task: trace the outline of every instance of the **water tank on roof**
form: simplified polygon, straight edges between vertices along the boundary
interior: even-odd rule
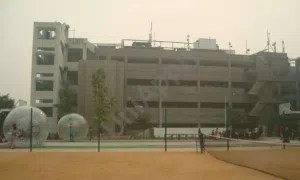
[[[202,49],[213,50],[217,50],[217,48],[216,39],[210,39],[200,38],[195,42],[194,43],[194,49]]]

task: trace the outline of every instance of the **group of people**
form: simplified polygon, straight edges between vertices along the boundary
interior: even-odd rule
[[[215,136],[226,137],[226,133],[225,130],[221,131],[219,131],[219,128],[216,128],[214,131],[213,129],[211,135]]]
[[[244,133],[243,138],[246,139],[258,139],[263,133],[263,129],[261,125],[260,127],[252,128],[253,129],[249,128],[246,128],[244,131]]]
[[[59,135],[57,131],[56,133],[49,133],[47,139],[50,140],[58,140],[59,139]]]
[[[40,126],[34,122],[32,128],[32,134],[30,129],[25,130],[17,127],[17,123],[12,123],[11,127],[8,133],[9,137],[7,141],[8,141],[11,149],[14,149],[16,145],[16,140],[18,139],[22,140],[27,141],[29,140],[31,135],[32,135],[32,137],[36,142],[38,145],[42,143],[41,141],[40,134]],[[5,139],[1,139],[2,141],[6,141]]]
[[[280,125],[279,132],[280,130],[280,140],[287,141],[288,143],[290,139],[293,140],[295,140],[296,134],[296,133],[295,129],[292,129],[291,132],[288,126],[286,126]],[[299,141],[300,139],[300,134],[299,136]]]
[[[252,128],[246,128],[239,133],[235,128],[229,128],[226,130],[219,131],[219,128],[217,128],[214,130],[212,130],[211,135],[215,136],[224,137],[237,138],[237,139],[241,138],[246,139],[257,139],[263,134],[263,130],[262,126],[258,126],[260,127]]]

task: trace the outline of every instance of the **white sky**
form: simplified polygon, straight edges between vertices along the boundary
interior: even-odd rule
[[[232,43],[233,47],[238,54],[244,54],[246,39],[251,53],[257,52],[265,47],[267,30],[271,32],[271,42],[277,41],[277,50],[281,52],[281,40],[285,41],[287,54],[291,58],[300,57],[300,0],[183,0],[83,0],[0,0],[0,94],[10,93],[13,98],[29,101],[30,95],[30,81],[32,50],[33,21],[54,21],[65,22],[75,29],[75,37],[87,37],[92,43],[120,43],[122,39],[128,38],[147,39],[150,28],[150,22],[153,21],[153,30],[157,40],[186,41],[187,33],[191,36],[189,41],[193,42],[198,38],[215,38],[221,49],[228,49],[228,42]]]

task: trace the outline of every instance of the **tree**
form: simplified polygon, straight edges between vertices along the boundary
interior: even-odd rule
[[[100,67],[98,70],[93,73],[91,79],[92,90],[92,94],[93,100],[92,98],[93,110],[93,119],[98,120],[98,116],[99,112],[101,116],[101,121],[108,121],[110,120],[109,115],[112,109],[115,105],[116,101],[114,97],[108,97],[108,89],[105,84],[105,82],[106,76],[104,70]]]
[[[133,135],[132,133],[138,134],[146,129],[147,129],[151,127],[151,124],[149,123],[151,119],[151,114],[147,113],[148,112],[144,112],[142,113],[138,113],[138,116],[134,120],[132,124],[126,124],[125,127],[125,132],[130,134]],[[135,130],[134,131],[134,132],[131,131]]]
[[[72,89],[68,86],[64,87],[64,88],[59,90],[59,103],[53,106],[57,108],[57,112],[58,118],[60,118],[67,114],[74,112],[74,108],[76,107],[77,103],[77,95],[73,89]]]
[[[247,115],[245,111],[243,111],[236,109],[228,108],[227,111],[227,117],[230,125],[233,125],[242,123],[246,121],[247,121]]]
[[[0,95],[0,109],[10,109],[14,108],[15,104],[15,100],[9,97],[9,94],[5,95]]]
[[[64,68],[60,67],[61,81],[62,88],[59,91],[59,103],[53,106],[57,108],[57,112],[58,118],[59,119],[65,115],[71,113],[75,111],[74,108],[76,107],[77,103],[77,95],[75,91],[71,88],[67,78],[67,68]]]
[[[150,114],[146,112],[142,112],[144,113],[139,113],[138,117],[135,120],[133,124],[135,126],[138,128],[142,129],[146,129],[150,127],[150,123],[149,123],[151,119],[151,114]]]

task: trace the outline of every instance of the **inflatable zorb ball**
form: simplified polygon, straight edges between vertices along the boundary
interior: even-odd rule
[[[63,140],[70,141],[70,131],[71,131],[70,127],[72,127],[74,132],[73,136],[73,140],[76,141],[84,140],[86,138],[88,131],[88,123],[84,118],[84,117],[78,114],[72,113],[64,116],[59,120],[58,125],[58,131],[59,135]]]
[[[4,136],[8,142],[11,142],[12,138],[15,137],[15,146],[18,147],[28,147],[30,144],[30,135],[31,111],[31,107],[32,109],[32,143],[34,146],[41,145],[47,139],[49,132],[49,127],[47,121],[47,117],[42,110],[39,109],[34,107],[26,106],[22,106],[12,110],[7,116],[4,122],[3,127]],[[14,126],[16,127],[16,136],[12,136],[13,125]]]

